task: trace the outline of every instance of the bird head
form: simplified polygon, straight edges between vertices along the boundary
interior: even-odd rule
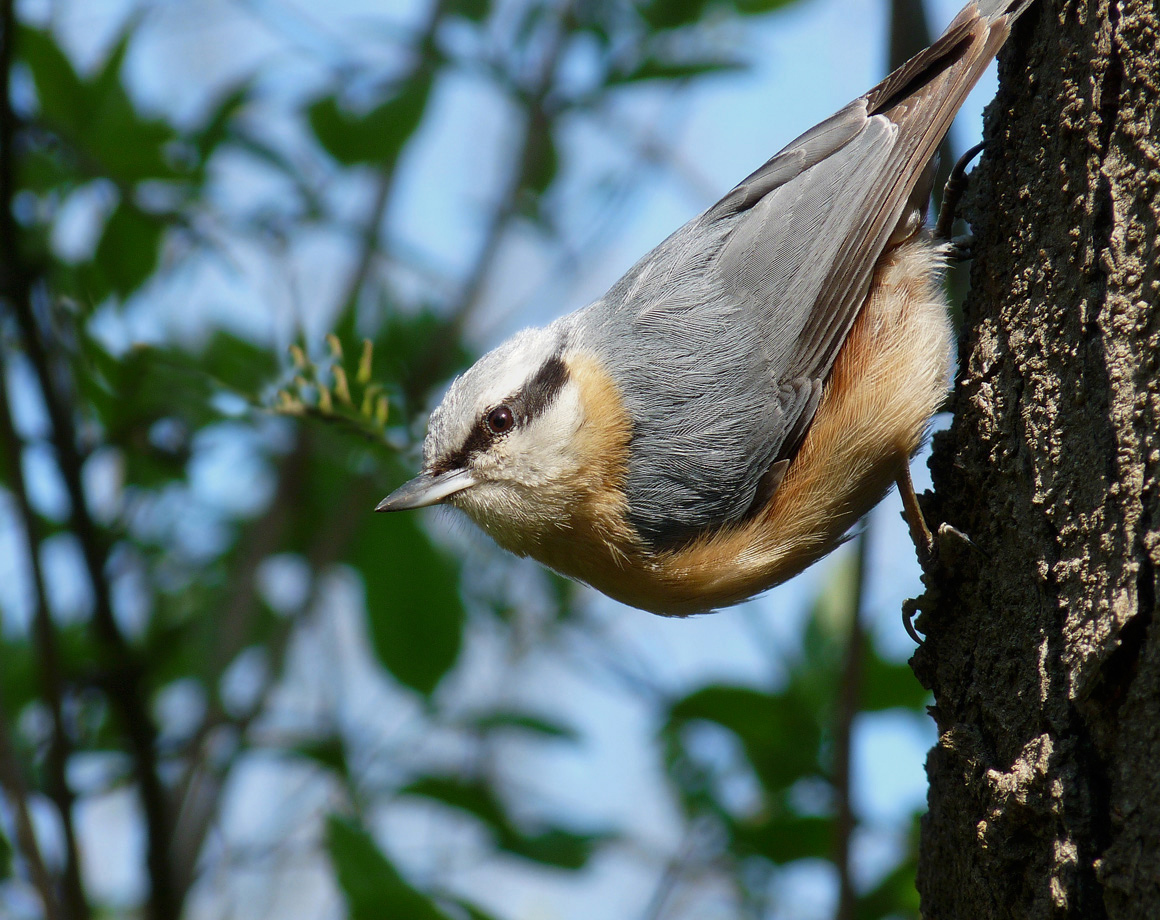
[[[523,552],[531,551],[523,544],[548,528],[559,528],[583,483],[585,439],[578,435],[585,422],[585,407],[580,387],[570,369],[565,335],[558,325],[521,332],[485,356],[455,380],[430,418],[421,473],[380,502],[376,511],[394,511],[446,503],[462,509],[502,544]]]

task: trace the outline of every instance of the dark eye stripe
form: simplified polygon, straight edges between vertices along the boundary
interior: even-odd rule
[[[552,405],[567,382],[569,375],[568,367],[559,355],[552,355],[540,368],[527,384],[509,399],[501,404],[510,408],[516,421],[515,427],[527,423],[540,415]],[[437,461],[432,468],[432,473],[437,474],[466,467],[471,456],[487,450],[498,438],[508,433],[497,433],[488,425],[486,412],[468,434],[461,447]]]
[[[539,415],[553,403],[568,380],[569,374],[568,367],[558,355],[554,355],[545,362],[513,402],[523,410],[516,413],[525,421],[531,420]]]

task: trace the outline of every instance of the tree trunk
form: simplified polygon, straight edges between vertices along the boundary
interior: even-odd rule
[[[934,691],[940,739],[928,758],[929,811],[923,826],[918,884],[925,918],[1159,918],[1160,906],[1160,629],[1153,622],[1160,551],[1160,381],[1160,259],[1157,254],[1160,205],[1160,11],[1155,0],[1042,1],[1024,16],[1002,57],[1000,94],[988,113],[989,147],[975,175],[971,217],[976,237],[952,427],[936,439],[931,462],[935,492],[924,505],[932,523],[947,522],[971,538],[975,548],[945,537],[919,606],[927,640],[913,659],[919,678]]]

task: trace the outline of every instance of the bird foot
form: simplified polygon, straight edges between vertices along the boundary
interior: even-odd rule
[[[934,236],[936,240],[954,242],[951,238],[953,225],[958,215],[958,210],[967,187],[968,181],[967,168],[974,159],[985,147],[985,142],[980,142],[967,150],[954,165],[944,187]]]
[[[971,260],[973,256],[974,235],[969,233],[952,237],[946,244],[946,256],[949,263],[959,263]]]

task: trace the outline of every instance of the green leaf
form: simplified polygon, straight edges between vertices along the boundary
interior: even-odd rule
[[[396,94],[364,114],[358,115],[343,109],[333,95],[322,97],[308,108],[309,124],[322,147],[335,159],[346,166],[367,163],[388,163],[394,160],[421,122],[433,83],[430,74],[424,71],[402,85]]]
[[[734,72],[745,69],[746,63],[734,59],[668,60],[653,56],[649,56],[640,61],[629,71],[610,75],[608,82],[612,85],[649,80],[680,80],[717,73]]]
[[[262,388],[272,380],[278,368],[272,353],[241,337],[219,330],[196,352],[177,347],[136,346],[116,357],[87,335],[82,340],[86,365],[80,378],[86,395],[96,410],[110,442],[140,453],[157,453],[162,450],[154,445],[146,446],[148,429],[162,418],[180,422],[188,440],[200,428],[223,419],[212,403],[214,395],[228,393],[250,402],[256,401]],[[183,464],[187,456],[183,451],[169,458]]]
[[[648,0],[641,9],[641,13],[647,23],[657,30],[678,28],[692,25],[704,20],[713,7],[727,7],[731,5],[735,12],[744,15],[753,15],[767,13],[790,4],[793,0],[655,0]]]
[[[490,11],[490,0],[453,0],[450,4],[450,12],[476,22],[483,22],[487,17]]]
[[[349,778],[350,772],[343,741],[340,736],[334,735],[327,737],[306,741],[288,748],[289,752],[312,762],[344,778]]]
[[[746,15],[755,15],[771,12],[792,4],[796,0],[732,0],[734,6],[739,13]]]
[[[502,850],[534,861],[564,869],[577,870],[586,865],[596,847],[611,838],[608,833],[581,833],[557,827],[549,827],[533,833],[525,833],[515,827],[492,789],[480,781],[435,777],[425,777],[403,788],[399,794],[425,797],[470,814],[488,827],[494,835],[496,844]]]
[[[13,718],[27,705],[39,698],[41,691],[39,658],[30,635],[11,639],[0,637],[0,691],[3,695],[3,711]],[[54,632],[60,671],[66,681],[74,675],[89,673],[100,656],[93,643],[91,632],[87,623],[54,623]]]
[[[833,856],[834,834],[834,821],[829,818],[814,816],[801,816],[784,814],[759,822],[740,822],[734,826],[734,837],[739,845],[778,864],[783,864],[804,858],[829,859]]]
[[[494,830],[505,832],[509,825],[507,815],[491,789],[479,782],[455,778],[428,776],[415,781],[401,788],[398,795],[409,795],[427,798],[466,812],[477,818]]]
[[[118,205],[107,222],[92,261],[85,275],[91,284],[90,293],[95,303],[100,302],[109,292],[123,299],[134,292],[152,275],[158,263],[164,226],[161,220],[146,215],[137,209],[123,203]]]
[[[0,713],[0,718],[6,718],[13,722],[26,705],[38,698],[40,690],[38,663],[31,644],[30,637],[9,640],[0,635],[0,661],[4,662],[0,670],[0,690],[2,697],[3,709]]]
[[[854,915],[857,920],[879,920],[884,917],[895,917],[918,918],[920,914],[920,903],[915,881],[917,865],[913,855],[893,870],[872,890],[857,899]]]
[[[611,838],[608,834],[578,834],[560,829],[550,829],[538,834],[510,837],[498,841],[501,848],[518,856],[562,869],[577,870],[584,868],[597,846]]]
[[[403,684],[428,696],[458,659],[465,615],[458,587],[459,579],[456,565],[443,553],[435,548],[414,515],[372,515],[370,506],[349,560],[358,569],[364,581],[370,635],[374,652],[383,666]]]
[[[82,79],[68,58],[48,33],[29,28],[21,30],[19,42],[20,52],[32,73],[42,117],[48,126],[62,134],[67,143],[75,145],[96,165],[95,171],[129,184],[145,179],[172,179],[179,175],[167,160],[165,147],[176,139],[175,131],[165,121],[141,116],[125,90],[122,77],[123,63],[137,21],[131,20],[101,68],[90,80]]]
[[[712,0],[649,0],[639,10],[647,23],[655,29],[670,29],[692,24],[700,20],[704,15]]]
[[[579,740],[579,734],[573,727],[541,716],[515,711],[496,711],[473,718],[467,722],[468,726],[482,732],[490,732],[506,730],[517,730],[547,737],[575,742]]]
[[[455,903],[457,904],[470,920],[499,920],[496,916],[484,910],[473,904],[461,899],[455,899]]]
[[[5,881],[11,878],[13,873],[13,864],[14,850],[9,840],[2,827],[0,827],[0,881]]]
[[[28,27],[22,27],[18,33],[17,52],[31,72],[36,90],[40,112],[47,120],[70,131],[76,131],[87,117],[88,98],[84,86],[71,61],[59,47],[49,33]]]
[[[751,765],[768,790],[777,791],[786,788],[798,779],[818,772],[821,734],[813,711],[794,694],[772,694],[749,688],[715,685],[701,689],[674,704],[663,732],[667,738],[670,752],[677,757],[681,752],[680,729],[688,723],[697,720],[714,722],[732,731],[741,741]],[[670,769],[677,764],[671,758]]]
[[[521,181],[522,187],[537,197],[543,195],[551,184],[559,171],[559,156],[553,133],[553,125],[547,118],[542,118],[540,124],[531,132],[525,156]]]
[[[88,109],[82,122],[76,125],[73,139],[104,165],[108,174],[129,183],[150,179],[176,178],[178,174],[168,161],[165,147],[176,139],[175,131],[164,121],[142,116],[126,92],[123,76],[124,61],[137,25],[137,17],[131,17],[99,72],[88,82],[85,89]]]
[[[375,376],[379,379],[405,383],[419,376],[425,377],[425,386],[430,386],[430,381],[442,379],[466,367],[476,356],[467,351],[460,336],[450,335],[446,318],[428,308],[414,314],[406,314],[398,310],[396,304],[386,301],[381,304],[381,314],[384,318],[383,326],[374,336]]]
[[[228,390],[249,399],[256,398],[264,387],[270,385],[278,371],[278,362],[271,350],[244,338],[223,330],[216,330],[196,356],[195,365],[213,383],[219,388]]]
[[[904,708],[922,712],[930,697],[929,692],[921,685],[908,664],[891,662],[884,659],[867,643],[868,648],[863,663],[863,682],[860,702],[862,710],[877,711],[892,708]]]
[[[331,862],[344,895],[350,920],[451,920],[431,900],[406,882],[367,832],[351,821],[332,815],[327,822],[327,846]]]
[[[249,102],[251,86],[246,82],[235,87],[223,97],[209,114],[204,123],[192,136],[201,164],[205,163],[216,148],[230,136],[230,126],[237,113]]]

